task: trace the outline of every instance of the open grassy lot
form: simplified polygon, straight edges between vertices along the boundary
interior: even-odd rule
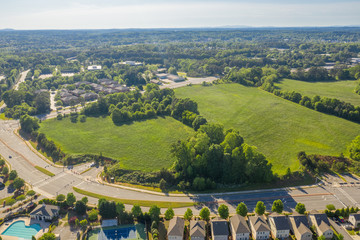
[[[170,117],[153,119],[140,122],[134,122],[131,124],[119,126],[114,125],[109,117],[103,118],[93,118],[89,117],[85,123],[71,123],[69,117],[59,121],[55,119],[45,121],[41,123],[40,132],[45,133],[48,138],[52,140],[58,145],[67,153],[80,154],[85,153],[98,154],[101,152],[104,156],[119,160],[119,163],[123,168],[149,171],[171,166],[174,160],[171,156],[170,151],[170,145],[179,139],[184,139],[193,134],[192,128],[185,126],[180,122]]]
[[[206,87],[198,85],[188,86],[176,89],[176,96],[181,97],[189,97],[198,103],[200,114],[206,117],[208,121],[221,123],[227,128],[234,128],[239,130],[247,143],[257,146],[260,151],[264,153],[273,165],[274,171],[278,173],[285,173],[286,168],[290,166],[292,170],[298,169],[299,164],[295,155],[300,151],[305,151],[309,153],[327,154],[338,155],[346,150],[346,145],[360,134],[360,125],[343,119],[321,113],[275,96],[258,88],[246,87],[239,84],[223,84],[221,85]]]
[[[288,79],[284,79],[278,83],[274,84],[282,90],[295,91],[307,96],[311,97],[317,95],[332,98],[336,98],[341,100],[347,102],[351,103],[356,106],[360,106],[360,95],[356,94],[354,90],[359,82],[355,80],[340,81],[324,82],[307,82]]]

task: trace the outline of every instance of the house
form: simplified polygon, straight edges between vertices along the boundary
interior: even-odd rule
[[[307,216],[299,214],[295,214],[291,215],[288,215],[289,219],[291,230],[295,236],[297,240],[312,240],[312,237],[313,235],[309,225]]]
[[[162,79],[167,79],[168,78],[168,74],[166,73],[160,73],[156,74],[157,78]]]
[[[350,223],[354,226],[354,228],[358,227],[360,223],[360,212],[356,213],[354,213],[349,215],[349,219],[348,219]]]
[[[174,218],[170,220],[168,230],[167,237],[168,235],[168,240],[183,240],[184,230],[184,221],[183,219],[178,217],[174,217]]]
[[[244,217],[237,214],[230,218],[230,230],[232,237],[233,240],[248,240],[250,235],[250,230],[248,226],[247,222]]]
[[[186,80],[182,77],[177,75],[169,74],[168,73],[167,79],[172,80],[170,81],[177,82],[183,81]]]
[[[249,222],[252,235],[253,239],[259,240],[260,239],[269,239],[270,235],[270,229],[266,222],[264,217],[256,215],[257,216],[250,216],[249,218]]]
[[[70,92],[72,93],[72,94],[79,97],[81,95],[85,93],[85,91],[84,90],[76,89]]]
[[[118,92],[128,92],[129,90],[129,88],[128,87],[120,86],[121,87],[117,87],[114,89]]]
[[[190,223],[190,234],[191,240],[205,240],[206,235],[205,222],[201,220],[191,220]]]
[[[92,92],[87,92],[89,93],[85,93],[81,95],[80,96],[84,98],[85,101],[92,101],[98,98],[98,95]]]
[[[93,66],[88,66],[87,70],[88,68],[88,71],[92,71],[101,70],[102,68],[102,66],[98,65],[91,65]]]
[[[79,103],[79,98],[75,96],[72,95],[67,97],[61,98],[61,102],[62,101],[64,105],[76,104]]]
[[[323,236],[327,239],[332,239],[334,233],[330,226],[330,223],[326,214],[317,212],[318,211],[311,211],[309,215],[310,223],[315,226],[316,231],[319,236]]]
[[[211,230],[212,240],[228,240],[229,232],[228,223],[226,220],[220,219],[213,219],[211,222]]]
[[[71,93],[66,90],[67,91],[63,91],[63,89],[60,93],[60,97],[62,98],[69,97],[73,96]]]
[[[290,225],[288,219],[285,215],[281,215],[277,213],[273,213],[268,216],[268,220],[273,238],[282,239],[288,238],[290,234]]]
[[[91,83],[87,81],[79,81],[81,82],[76,82],[75,85],[77,87],[81,86],[82,84],[87,85]]]
[[[30,218],[33,219],[37,220],[46,221],[46,220],[50,221],[55,218],[58,217],[60,208],[58,206],[42,204],[39,204],[30,214]]]
[[[115,90],[110,88],[105,88],[103,92],[106,94],[113,94],[119,92]]]
[[[155,83],[153,84],[161,85],[162,83],[158,80],[153,79],[149,81],[151,82],[149,83]]]

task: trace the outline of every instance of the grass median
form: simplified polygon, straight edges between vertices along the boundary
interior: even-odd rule
[[[45,174],[51,177],[55,176],[55,174],[41,167],[37,166],[35,166],[36,169]]]
[[[73,186],[73,190],[78,193],[84,195],[91,197],[97,198],[98,199],[103,198],[109,201],[122,202],[122,203],[132,205],[137,204],[141,206],[147,207],[151,207],[152,205],[156,205],[161,208],[166,208],[173,207],[171,208],[189,207],[194,206],[198,203],[178,202],[169,202],[157,201],[137,200],[121,199],[119,198],[111,197],[95,193],[87,191],[74,187]]]

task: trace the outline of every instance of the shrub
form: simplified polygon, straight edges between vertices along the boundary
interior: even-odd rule
[[[30,190],[25,194],[29,196],[33,196],[37,193],[33,190]]]

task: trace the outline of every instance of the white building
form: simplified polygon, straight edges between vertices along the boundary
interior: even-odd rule
[[[330,226],[330,223],[326,214],[317,212],[318,211],[312,211],[311,213],[310,211],[309,217],[310,223],[315,226],[316,231],[318,235],[319,236],[323,236],[327,239],[332,239],[334,233]]]
[[[268,219],[270,226],[271,231],[273,238],[282,239],[288,238],[290,234],[290,225],[287,217],[286,216],[275,213],[273,213],[268,216]]]
[[[101,70],[102,68],[102,66],[98,65],[91,65],[93,66],[88,66],[87,70],[88,68],[88,71],[92,71]]]
[[[264,240],[269,239],[270,235],[270,229],[265,220],[263,216],[258,216],[250,216],[249,219],[250,227],[253,239],[259,240],[260,239]]]
[[[167,237],[168,235],[168,240],[183,240],[184,230],[184,221],[183,219],[178,217],[174,217],[174,218],[170,220],[168,230]]]
[[[248,240],[250,237],[250,230],[246,221],[245,218],[237,214],[230,218],[230,230],[232,237],[233,240]]]
[[[44,221],[47,220],[47,221],[51,221],[53,218],[58,217],[60,208],[57,206],[52,205],[40,204],[30,213],[30,218],[32,219]]]
[[[349,217],[349,221],[354,227],[355,228],[359,226],[360,222],[360,213],[353,213],[355,214],[350,214]]]

